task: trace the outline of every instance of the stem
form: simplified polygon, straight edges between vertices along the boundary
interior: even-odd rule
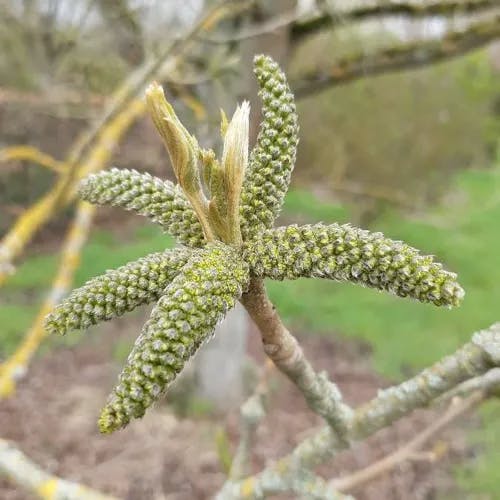
[[[277,367],[281,371],[301,390],[310,408],[325,419],[340,441],[344,442],[347,434],[347,423],[351,414],[351,410],[343,401],[340,393],[336,385],[328,380],[327,376],[323,373],[317,374],[305,356],[303,351],[296,339],[284,326],[275,307],[269,300],[262,280],[253,278],[250,283],[248,291],[243,295],[241,301],[261,332],[264,351]]]
[[[47,472],[33,462],[10,442],[0,439],[0,473],[4,475],[13,482],[32,491],[38,498],[46,500],[118,500],[118,499],[90,489],[80,484],[72,482],[62,479]]]
[[[267,495],[290,490],[298,477],[332,458],[340,451],[349,447],[352,441],[365,439],[381,429],[387,427],[400,418],[411,413],[414,409],[426,407],[464,382],[478,376],[486,374],[500,366],[500,324],[496,323],[488,329],[474,334],[472,341],[462,347],[453,354],[444,358],[407,381],[382,391],[374,398],[354,411],[347,422],[348,434],[342,440],[330,426],[325,427],[303,441],[288,455],[283,457],[257,474],[239,482],[229,481],[223,486],[217,498],[223,500],[242,498],[263,498]],[[479,393],[488,395],[495,394],[499,389],[491,386],[491,377],[486,377],[484,384],[488,389]],[[267,309],[269,324],[266,328],[265,317],[257,317],[265,330],[276,321]],[[267,308],[262,293],[253,292],[251,287],[249,294],[255,293],[261,302]],[[325,491],[336,493],[336,489],[332,488]]]

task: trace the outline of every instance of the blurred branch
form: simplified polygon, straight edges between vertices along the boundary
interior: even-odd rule
[[[419,433],[406,444],[397,450],[378,461],[361,470],[357,471],[350,475],[330,481],[330,486],[339,491],[348,491],[377,478],[411,459],[427,443],[445,428],[450,425],[470,411],[478,406],[485,400],[487,396],[485,392],[478,391],[470,395],[465,399],[457,401],[453,401],[446,412]]]
[[[15,382],[23,377],[30,361],[46,334],[44,327],[44,319],[66,294],[71,286],[74,274],[79,264],[81,251],[87,239],[96,207],[86,202],[81,201],[78,205],[75,216],[63,246],[58,272],[53,282],[52,287],[38,313],[33,324],[24,339],[10,358],[0,365],[0,399],[11,395],[15,389]]]
[[[71,166],[63,162],[64,168],[53,188],[24,212],[17,220],[14,225],[4,237],[0,243],[0,285],[7,279],[13,260],[19,255],[38,229],[46,223],[58,209],[73,200],[76,194],[75,187],[76,182],[79,178],[102,168],[109,159],[120,138],[128,129],[138,116],[144,112],[144,105],[142,101],[136,100],[130,106],[103,129],[94,147],[81,165],[75,164]],[[79,171],[73,183],[68,183],[68,176],[76,176],[70,169]]]
[[[371,54],[362,52],[351,55],[339,60],[327,68],[315,68],[301,75],[294,81],[295,95],[300,98],[315,94],[333,86],[343,84],[359,78],[425,66],[448,60],[479,48],[500,37],[500,13],[481,21],[472,23],[465,30],[449,31],[441,39],[424,40],[383,48]]]
[[[64,480],[45,471],[32,461],[10,442],[0,438],[0,474],[5,475],[8,479],[24,488],[29,490],[40,499],[45,500],[117,500],[115,497],[109,496],[90,489],[80,484]]]
[[[138,64],[143,60],[144,56],[143,35],[141,25],[137,17],[137,12],[132,9],[128,0],[95,0],[98,6],[102,16],[108,24],[108,28],[112,33],[118,44],[118,50],[122,58],[131,64]]]
[[[172,66],[175,61],[194,41],[197,34],[202,31],[213,29],[220,20],[249,6],[249,2],[238,0],[222,0],[214,4],[189,31],[166,46],[160,55],[147,61],[127,78],[117,91],[112,96],[101,117],[86,130],[75,143],[65,162],[65,168],[52,190],[40,199],[21,216],[0,243],[0,285],[4,282],[12,268],[12,262],[23,250],[32,237],[52,216],[56,211],[74,198],[75,186],[78,179],[103,167],[109,159],[118,139],[144,110],[144,102],[133,99],[154,75],[164,71],[168,60]],[[86,162],[81,160],[90,148]],[[91,147],[97,140],[97,145]]]
[[[13,161],[30,161],[58,173],[62,172],[64,168],[64,165],[49,155],[42,152],[36,148],[28,146],[24,146],[11,146],[0,150],[0,162]]]
[[[347,422],[347,432],[343,437],[329,425],[303,441],[288,455],[280,459],[257,474],[240,481],[227,481],[216,497],[220,500],[247,498],[260,498],[276,493],[291,490],[297,477],[332,458],[340,451],[350,447],[353,442],[367,438],[379,430],[386,427],[416,409],[426,407],[467,380],[482,376],[491,370],[500,367],[500,322],[486,330],[475,333],[470,342],[455,352],[401,384],[379,391],[376,397],[354,410]],[[487,392],[481,391],[471,399],[467,399],[467,404],[476,405],[476,399],[495,394],[491,389]],[[325,487],[325,495],[315,498],[335,498],[337,490],[331,484]],[[455,417],[453,412],[448,418]]]
[[[223,36],[207,36],[199,37],[202,41],[213,44],[222,44],[222,45],[254,38],[266,34],[295,23],[303,14],[297,10],[293,10],[276,16],[266,21],[250,27],[231,35]]]
[[[500,396],[500,367],[498,368],[493,368],[483,375],[466,381],[452,389],[436,400],[436,404],[439,404],[445,401],[448,401],[456,397],[464,398],[476,391],[481,391],[485,393],[489,396]]]
[[[229,477],[232,480],[237,480],[246,476],[250,470],[250,454],[257,428],[260,422],[265,415],[265,401],[269,388],[269,376],[274,365],[268,357],[262,370],[260,379],[253,393],[242,405],[240,411],[240,420],[241,434],[240,441],[232,462]]]
[[[327,28],[333,28],[344,25],[348,22],[363,21],[388,16],[402,16],[414,18],[422,18],[436,16],[450,16],[458,14],[474,14],[499,5],[497,0],[445,0],[425,2],[398,2],[391,0],[386,0],[368,5],[359,5],[350,9],[341,9],[331,12],[321,12],[305,20],[297,19],[293,24],[291,30],[291,39],[295,44],[301,41],[305,37]]]

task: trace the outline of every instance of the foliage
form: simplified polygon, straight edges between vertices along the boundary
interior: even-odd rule
[[[498,96],[498,75],[494,75],[486,52],[480,52],[460,59],[409,73],[403,73],[362,80],[346,87],[338,87],[298,103],[302,126],[302,134],[295,179],[298,183],[310,185],[323,184],[326,189],[343,195],[344,200],[355,199],[368,205],[366,196],[358,196],[347,189],[353,184],[368,195],[382,191],[381,196],[396,205],[404,203],[405,207],[418,207],[435,200],[447,190],[447,182],[455,171],[477,164],[487,163],[498,134],[498,122],[494,120],[494,104]],[[312,51],[308,46],[307,58],[297,55],[296,64],[301,67],[315,58],[320,58],[347,45],[342,38],[325,49]]]

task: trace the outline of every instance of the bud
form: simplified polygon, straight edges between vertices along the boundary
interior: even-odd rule
[[[210,210],[211,222],[215,225],[219,225],[214,218],[225,220],[226,228],[220,236],[225,242],[234,243],[241,241],[239,213],[240,196],[245,173],[248,162],[249,130],[249,121],[250,107],[248,102],[244,101],[236,110],[229,124],[222,112],[221,131],[224,137],[224,145],[221,166],[213,165],[210,180],[210,192],[212,199]]]
[[[146,89],[146,101],[148,110],[169,154],[174,172],[183,190],[188,194],[193,194],[198,193],[201,189],[197,165],[198,147],[196,139],[187,131],[178,118],[173,109],[166,99],[162,87],[154,82]]]
[[[214,238],[207,220],[208,203],[203,193],[198,167],[198,159],[200,155],[200,149],[196,140],[184,127],[165,97],[162,87],[154,82],[146,89],[146,102],[148,110],[169,154],[174,172],[181,187],[194,209],[201,225],[206,239],[211,242]]]
[[[249,134],[249,122],[250,106],[248,101],[244,101],[236,110],[230,122],[227,126],[224,136],[224,146],[222,158],[222,164],[223,168],[229,195],[236,191],[238,195],[238,202],[242,184],[248,162]]]

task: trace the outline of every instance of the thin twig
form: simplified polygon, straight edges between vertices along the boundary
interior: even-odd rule
[[[434,404],[438,405],[457,397],[466,397],[476,391],[483,391],[489,396],[500,395],[500,367],[498,368],[494,368],[485,373],[484,375],[470,379],[455,387],[443,395],[434,402]]]
[[[29,161],[37,164],[55,172],[60,173],[64,170],[64,165],[47,154],[34,147],[20,145],[18,146],[10,146],[0,150],[0,162],[13,161]]]
[[[250,455],[253,439],[258,426],[260,422],[265,415],[265,401],[269,386],[269,377],[274,365],[268,358],[261,372],[260,378],[253,392],[247,400],[242,405],[240,411],[241,416],[240,421],[241,435],[239,443],[232,462],[229,477],[232,480],[237,480],[243,478],[249,473],[250,467]]]
[[[198,38],[203,41],[212,44],[220,44],[224,45],[249,39],[264,35],[285,27],[290,25],[298,20],[304,14],[294,9],[294,10],[276,16],[269,20],[228,36],[199,36]]]
[[[483,402],[486,397],[486,393],[482,391],[477,391],[465,399],[453,402],[445,413],[432,423],[406,444],[394,452],[367,467],[342,478],[332,480],[329,484],[335,489],[339,491],[349,491],[361,485],[373,480],[398,466],[402,463],[411,459],[414,454],[446,427]]]

